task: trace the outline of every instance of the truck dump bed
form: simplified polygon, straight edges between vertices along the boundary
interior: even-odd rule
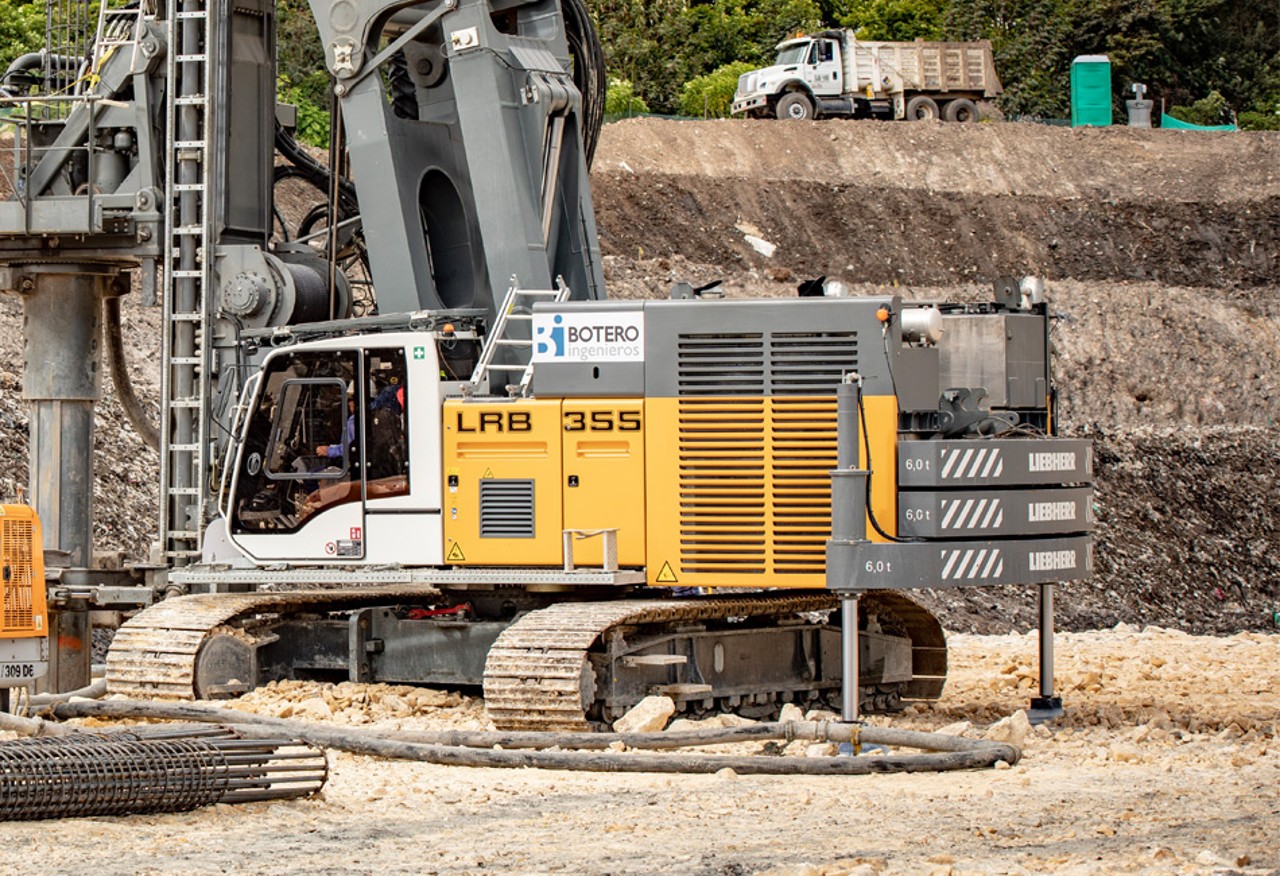
[[[929,92],[954,92],[992,97],[1002,93],[1002,87],[996,74],[990,42],[985,40],[969,42],[871,42],[855,41],[850,34],[845,40],[844,75],[848,90],[866,93],[869,85],[876,96],[912,91]]]

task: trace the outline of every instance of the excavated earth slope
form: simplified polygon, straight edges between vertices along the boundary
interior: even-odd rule
[[[1280,134],[1065,129],[1026,124],[951,125],[818,122],[630,120],[606,126],[592,176],[608,289],[613,297],[665,297],[672,282],[722,280],[729,295],[794,295],[797,281],[820,275],[840,277],[858,294],[895,294],[924,299],[983,298],[996,275],[1043,275],[1058,315],[1054,340],[1065,430],[1097,441],[1098,570],[1093,581],[1062,587],[1057,603],[1059,623],[1075,630],[1135,621],[1204,632],[1274,629],[1280,604],[1280,576],[1272,545],[1280,496],[1273,418],[1280,385],[1274,366],[1280,333]],[[105,382],[98,437],[95,525],[99,544],[145,560],[154,517],[157,458],[132,435]],[[26,413],[19,397],[21,366],[20,307],[13,299],[0,299],[0,486],[8,496],[26,480]],[[924,594],[952,629],[987,632],[1029,628],[1035,621],[1034,595],[1018,588]],[[126,344],[142,394],[158,398],[158,314],[126,301]]]

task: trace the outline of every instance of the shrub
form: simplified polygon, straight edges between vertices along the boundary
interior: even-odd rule
[[[605,114],[609,116],[629,116],[649,113],[649,108],[643,99],[635,95],[633,85],[629,80],[611,77],[608,81],[605,105]]]
[[[756,68],[751,63],[738,61],[726,64],[705,75],[697,77],[685,83],[681,91],[680,100],[680,113],[687,116],[715,118],[728,116],[739,77],[744,73]]]

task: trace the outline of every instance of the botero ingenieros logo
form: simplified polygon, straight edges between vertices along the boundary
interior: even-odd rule
[[[545,355],[549,353],[555,357],[563,357],[565,353],[565,329],[563,325],[563,316],[557,314],[553,319],[554,327],[536,326],[537,343],[536,352],[540,355]]]

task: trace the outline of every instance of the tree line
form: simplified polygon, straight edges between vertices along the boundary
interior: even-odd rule
[[[739,61],[752,67],[771,62],[774,44],[786,37],[827,27],[850,27],[864,40],[990,40],[1005,92],[996,102],[1008,118],[1069,118],[1069,72],[1073,57],[1105,53],[1111,60],[1116,108],[1121,112],[1131,84],[1141,81],[1158,105],[1187,107],[1188,121],[1228,120],[1234,114],[1253,127],[1276,127],[1280,108],[1280,4],[1255,0],[686,0],[590,0],[602,35],[611,76],[627,81],[634,96],[655,112],[677,113],[691,108],[680,101],[685,84]]]
[[[1239,119],[1244,127],[1280,128],[1280,2],[1253,0],[588,0],[603,42],[611,82],[609,111],[699,115],[725,115],[736,76],[744,70],[771,63],[777,41],[828,27],[850,27],[865,40],[992,40],[997,70],[1006,90],[996,103],[1008,118],[1068,118],[1071,59],[1082,54],[1107,54],[1111,60],[1115,106],[1121,113],[1132,82],[1146,83],[1149,97],[1189,121],[1212,123]],[[323,144],[327,138],[328,78],[307,4],[301,0],[279,0],[279,81],[282,98],[298,104],[306,138]],[[39,0],[0,0],[0,64],[43,46],[45,4]]]

